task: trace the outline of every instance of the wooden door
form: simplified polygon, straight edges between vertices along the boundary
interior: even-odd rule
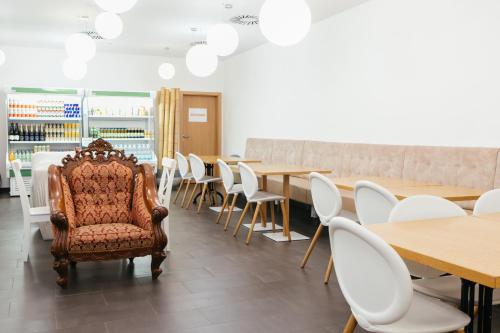
[[[199,155],[218,155],[220,152],[221,113],[220,109],[221,101],[221,95],[217,93],[187,92],[181,92],[181,110],[182,114],[181,118],[180,149],[182,153],[186,155],[192,153]]]

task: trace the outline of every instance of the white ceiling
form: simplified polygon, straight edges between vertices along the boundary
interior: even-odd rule
[[[230,17],[242,14],[257,15],[264,0],[139,0],[136,6],[130,11],[123,14],[124,32],[118,39],[111,41],[98,41],[98,50],[149,55],[172,56],[184,56],[191,42],[204,40],[207,29],[212,25],[221,21],[228,21]],[[93,0],[0,0],[0,45],[32,46],[37,47],[63,48],[65,39],[72,33],[82,31],[85,25],[79,20],[80,16],[89,16],[92,25],[93,20],[100,10]],[[317,22],[345,9],[368,0],[307,0],[311,8],[313,21]],[[237,53],[266,42],[257,26],[243,26],[235,25],[240,35],[240,44]],[[222,3],[232,3],[233,9],[225,9]],[[191,27],[199,28],[197,32],[192,32]],[[170,51],[164,49],[168,46]]]

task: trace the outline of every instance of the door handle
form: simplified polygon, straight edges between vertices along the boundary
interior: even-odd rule
[[[189,139],[190,137],[191,136],[182,135],[182,138],[185,139]]]

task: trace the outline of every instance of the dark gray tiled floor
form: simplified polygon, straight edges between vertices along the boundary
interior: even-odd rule
[[[349,312],[333,275],[329,285],[323,285],[322,279],[329,252],[326,234],[322,237],[305,270],[301,270],[298,266],[309,242],[276,243],[256,233],[249,247],[244,244],[243,236],[247,229],[236,239],[223,231],[221,225],[214,225],[215,214],[205,209],[199,216],[193,211],[183,210],[171,205],[172,250],[163,265],[164,272],[156,283],[150,280],[150,258],[137,258],[131,267],[126,260],[96,263],[79,263],[76,269],[71,270],[68,290],[61,290],[55,283],[56,274],[52,269],[52,259],[49,252],[50,242],[42,241],[39,232],[34,230],[29,263],[20,261],[22,219],[19,199],[1,195],[0,202],[0,332],[90,332],[94,333],[135,332],[203,333],[208,332],[279,332],[313,333],[341,332]],[[295,230],[310,234],[315,231],[315,226],[305,212],[297,210],[293,222]],[[364,332],[358,328],[355,332]]]

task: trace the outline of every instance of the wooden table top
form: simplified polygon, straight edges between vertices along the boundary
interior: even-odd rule
[[[252,163],[250,166],[254,172],[258,175],[262,176],[279,175],[299,175],[308,174],[312,172],[324,173],[325,174],[333,172],[330,170],[311,167],[296,166],[292,165],[282,164],[272,164]]]
[[[203,160],[204,163],[209,164],[215,164],[217,163],[217,159],[221,159],[222,160],[228,164],[236,164],[239,162],[249,163],[253,163],[260,162],[260,160],[243,158],[237,157],[232,157],[216,155],[200,155],[202,156],[198,156]]]
[[[392,223],[374,224],[366,227],[386,241],[403,257],[417,262],[493,288],[500,288],[500,243],[497,238],[500,233],[500,224],[491,219],[473,216]],[[500,222],[500,217],[496,220]]]
[[[395,195],[398,199],[402,199],[416,195],[432,195],[441,197],[453,201],[458,201],[475,200],[480,197],[483,191],[478,189],[462,187],[434,184],[394,178],[374,177],[368,177],[359,176],[355,177],[339,177],[331,178],[338,188],[346,190],[352,191],[356,182],[362,180],[366,180],[374,182],[386,188]]]

